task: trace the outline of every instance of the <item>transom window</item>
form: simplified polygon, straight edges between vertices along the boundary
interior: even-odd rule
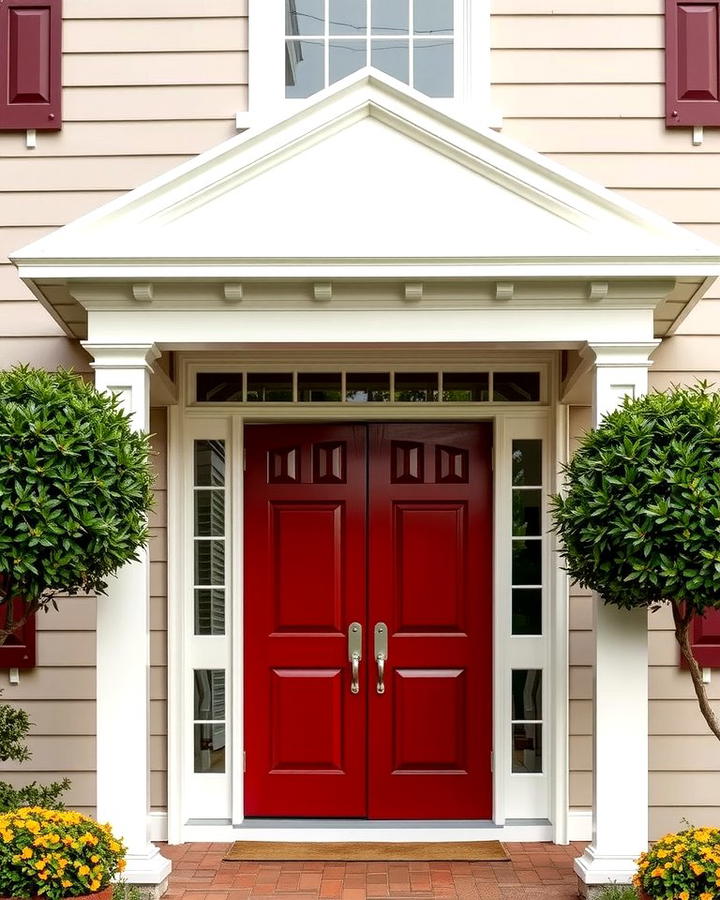
[[[285,0],[286,35],[285,64],[286,98],[305,98],[367,66],[371,66],[413,87],[429,96],[446,98],[454,95],[455,26],[454,19],[454,0]]]
[[[196,400],[202,403],[330,403],[356,404],[379,403],[497,403],[538,402],[541,398],[540,372],[536,371],[443,371],[407,372],[403,371],[351,372],[330,371],[316,372],[291,371],[279,372],[200,372],[196,378]]]

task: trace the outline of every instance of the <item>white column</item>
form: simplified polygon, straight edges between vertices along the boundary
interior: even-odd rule
[[[595,639],[593,743],[593,840],[581,857],[575,860],[575,869],[589,896],[593,886],[611,882],[626,883],[631,879],[638,855],[648,847],[648,659],[647,613],[645,609],[628,611],[605,605],[597,595],[594,599],[594,635]],[[594,344],[589,349],[594,357],[593,424],[598,425],[604,415],[619,406],[625,396],[637,397],[647,392],[649,357],[659,342],[628,345]]]
[[[109,582],[107,595],[97,598],[97,816],[100,821],[110,823],[116,833],[122,836],[128,847],[126,879],[129,883],[155,886],[161,893],[172,865],[149,840],[148,821],[150,793],[149,728],[149,553],[143,550],[138,561],[126,564]],[[132,413],[134,428],[149,431],[151,363],[161,355],[154,345],[111,346],[85,343],[85,349],[94,357],[95,383],[98,389],[119,395],[125,410]]]

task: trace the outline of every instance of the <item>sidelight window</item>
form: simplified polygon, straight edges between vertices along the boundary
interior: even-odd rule
[[[542,440],[526,439],[512,441],[512,635],[542,635],[542,593],[543,565],[542,508],[543,500],[542,477]]]
[[[221,669],[195,669],[194,674],[194,773],[225,773],[226,722],[225,683],[225,671]]]
[[[218,440],[197,440],[194,444],[193,527],[194,561],[194,634],[199,635],[223,635],[225,631],[225,546],[225,442]]]

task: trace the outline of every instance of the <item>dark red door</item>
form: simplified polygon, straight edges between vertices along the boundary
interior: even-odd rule
[[[245,667],[246,815],[274,816],[466,819],[491,817],[491,427],[487,425],[412,425],[352,426],[253,426],[246,429],[245,584]],[[352,694],[347,630],[354,621],[362,626],[364,637],[358,694]],[[375,650],[384,652],[382,681]]]
[[[491,817],[491,674],[492,631],[491,524],[491,425],[406,425],[371,425],[369,448],[369,624],[385,623],[389,634],[383,693],[378,693],[378,667],[373,654],[369,688],[369,817],[381,819],[486,819]]]
[[[346,632],[351,622],[364,622],[366,611],[366,432],[363,426],[257,426],[246,428],[245,527],[245,815],[365,817],[366,813],[366,749],[367,685],[357,694],[351,694]]]

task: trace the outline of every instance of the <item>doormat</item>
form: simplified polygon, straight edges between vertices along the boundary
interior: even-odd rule
[[[224,860],[229,861],[379,861],[397,862],[412,861],[509,861],[509,857],[502,843],[494,841],[443,842],[271,842],[237,841],[232,844]]]

